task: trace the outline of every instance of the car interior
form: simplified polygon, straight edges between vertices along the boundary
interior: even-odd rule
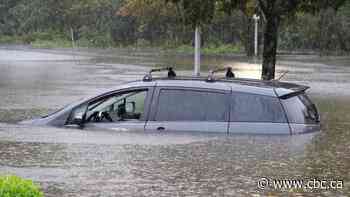
[[[131,120],[139,120],[143,114],[144,108],[144,104],[147,93],[147,91],[143,90],[128,92],[107,97],[94,101],[88,105],[86,115],[86,122],[111,122]]]

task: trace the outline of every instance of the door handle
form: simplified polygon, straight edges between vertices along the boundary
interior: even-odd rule
[[[163,127],[158,127],[157,129],[158,131],[162,131],[166,129]]]

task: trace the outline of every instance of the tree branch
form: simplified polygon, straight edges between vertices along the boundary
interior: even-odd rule
[[[263,12],[265,14],[266,14],[268,10],[267,9],[267,5],[262,1],[264,0],[258,0],[259,6]]]

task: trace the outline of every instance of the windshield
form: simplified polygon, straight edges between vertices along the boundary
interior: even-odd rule
[[[42,118],[45,118],[53,115],[58,113],[67,108],[71,106],[74,106],[81,102],[81,101],[85,99],[86,98],[80,98],[80,99],[70,104],[65,105],[65,106],[60,108],[57,110],[50,113],[46,115],[42,116]]]

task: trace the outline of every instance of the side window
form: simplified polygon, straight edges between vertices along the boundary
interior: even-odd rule
[[[305,94],[301,94],[284,100],[282,100],[283,105],[285,109],[290,123],[304,124],[311,123],[317,123],[319,120],[319,116],[316,107],[311,101]]]
[[[176,90],[164,89],[160,91],[160,92],[155,120],[158,121],[227,121],[228,114],[227,101],[227,95],[223,93],[209,92],[204,91],[182,90]]]
[[[85,118],[86,118],[85,122],[113,122],[127,120],[139,120],[143,118],[144,114],[144,109],[145,101],[147,94],[147,90],[139,90],[133,91],[125,92],[106,97],[90,102],[85,108],[79,107],[73,110],[70,119],[67,124],[75,122],[71,119],[76,116],[80,114],[85,114]],[[81,110],[86,109],[83,111]]]
[[[280,102],[278,98],[271,97],[267,96],[258,95],[243,93],[233,93],[231,99],[231,111],[230,120],[233,122],[264,122],[283,123],[287,122],[283,109]]]
[[[146,98],[147,92],[146,90],[141,90],[139,91],[135,91],[127,92],[119,94],[93,102],[88,107],[87,116],[87,120],[92,119],[90,118],[93,114],[100,113],[106,113],[110,116],[113,121],[118,121],[132,119],[140,119],[144,114],[144,103]]]

